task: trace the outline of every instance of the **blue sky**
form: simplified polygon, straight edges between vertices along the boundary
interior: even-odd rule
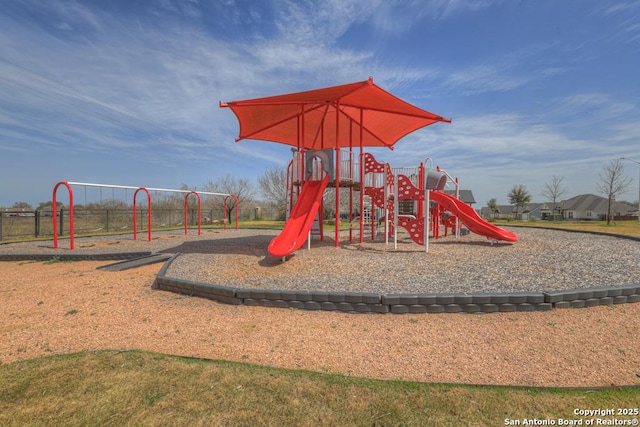
[[[24,200],[34,205],[50,199],[53,186],[61,180],[167,188],[198,187],[229,174],[253,181],[269,167],[286,166],[291,154],[288,146],[251,140],[234,143],[239,128],[233,113],[217,103],[305,90],[366,80],[371,75],[380,87],[420,107],[453,120],[451,124],[435,124],[403,138],[393,150],[372,150],[375,156],[396,166],[412,166],[428,157],[460,180],[462,188],[473,190],[480,208],[492,197],[505,204],[511,186],[524,183],[537,201],[542,188],[555,175],[564,177],[569,196],[595,192],[599,173],[612,158],[640,158],[640,1],[574,0],[323,0],[315,1],[263,0],[95,0],[3,0],[0,4],[0,207]],[[634,182],[624,199],[637,200],[638,171],[636,164],[626,163],[626,173]]]

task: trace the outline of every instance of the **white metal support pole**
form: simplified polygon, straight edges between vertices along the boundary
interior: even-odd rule
[[[430,191],[427,187],[425,182],[425,201],[424,212],[425,212],[424,216],[425,220],[424,229],[424,234],[425,252],[428,253],[429,251],[429,239],[430,217]],[[426,173],[425,175],[425,180],[426,182]]]
[[[335,240],[334,244],[335,248],[339,247],[340,241],[340,185],[339,185],[341,173],[340,160],[340,147],[339,140],[340,134],[339,130],[340,108],[339,100],[335,105],[336,113],[335,152],[334,170],[335,176],[335,232],[334,236]]]
[[[394,203],[394,249],[398,250],[397,249],[397,238],[398,224],[399,200],[398,202],[399,197],[399,193],[398,189],[399,183],[399,175],[395,173],[394,178],[394,187],[393,191]]]
[[[361,245],[364,241],[364,197],[365,185],[364,181],[365,177],[365,167],[364,163],[365,156],[363,148],[363,110],[361,107],[360,111],[359,132],[359,144],[360,158],[359,162],[360,198],[360,218],[359,231],[360,235],[359,238],[359,242]]]
[[[384,213],[384,230],[383,230],[385,237],[385,245],[388,245],[389,241],[389,228],[391,224],[389,217],[389,211],[387,203],[388,203],[388,199],[386,196],[387,192],[385,189],[385,195],[384,200],[385,206],[383,211]]]
[[[460,220],[458,215],[456,215],[455,228],[456,226],[456,233],[455,231],[456,240],[460,240]],[[459,181],[457,177],[455,178],[456,194],[456,199],[459,199]]]
[[[383,191],[384,214],[385,222],[384,226],[385,242],[386,246],[389,242],[388,235],[389,237],[389,225],[390,227],[389,214],[388,204],[389,198],[389,186],[387,180],[389,164],[385,164],[384,173],[385,173],[385,177]]]

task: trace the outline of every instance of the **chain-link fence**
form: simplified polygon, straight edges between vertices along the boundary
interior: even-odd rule
[[[21,211],[4,211],[0,213],[0,240],[12,240],[35,237],[53,237],[53,212],[45,210]],[[133,232],[133,209],[81,209],[75,208],[74,213],[74,235],[98,234],[103,233]],[[184,227],[184,209],[156,209],[152,208],[152,230],[171,228]],[[238,215],[239,221],[263,220],[274,220],[281,219],[278,209],[256,207],[249,209],[240,209]],[[201,209],[201,226],[223,226],[225,216],[222,209]],[[58,232],[60,236],[68,234],[70,230],[68,209],[57,210]],[[137,231],[146,231],[148,227],[148,209],[136,209],[136,223]],[[198,216],[197,209],[187,209],[187,226],[197,226]],[[231,220],[229,224],[233,225],[235,220],[235,210],[231,215]]]

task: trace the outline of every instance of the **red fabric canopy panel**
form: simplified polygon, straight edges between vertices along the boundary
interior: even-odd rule
[[[421,109],[394,96],[373,83],[373,78],[366,81],[301,92],[227,103],[220,103],[220,107],[229,107],[237,117],[240,127],[238,141],[245,139],[272,141],[306,149],[320,150],[326,148],[368,146],[391,147],[404,136],[416,130],[437,122],[450,122],[450,120]]]

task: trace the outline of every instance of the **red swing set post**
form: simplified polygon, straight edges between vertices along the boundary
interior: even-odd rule
[[[136,203],[137,195],[141,190],[146,192],[147,196],[147,200],[148,210],[147,214],[148,218],[148,241],[152,241],[152,205],[150,192],[145,187],[140,187],[134,192],[133,199],[133,240],[137,240],[137,212]]]
[[[188,199],[191,194],[196,195],[197,199],[197,219],[198,235],[201,235],[201,198],[198,192],[194,191],[191,191],[185,195],[184,202],[184,234],[187,235],[188,233]]]
[[[54,245],[54,248],[58,248],[58,238],[57,215],[57,207],[56,196],[58,188],[62,185],[66,186],[68,190],[69,194],[69,209],[70,231],[70,249],[73,250],[74,248],[74,211],[73,192],[69,182],[63,181],[56,184],[53,190],[52,199],[52,209]]]
[[[229,197],[230,197],[234,198],[235,202],[235,229],[238,230],[238,217],[239,205],[239,201],[237,196],[233,194],[228,194],[224,199],[223,209],[225,217],[223,219],[223,227],[225,231],[226,229],[226,224],[227,220],[226,216],[227,210],[227,201]]]

